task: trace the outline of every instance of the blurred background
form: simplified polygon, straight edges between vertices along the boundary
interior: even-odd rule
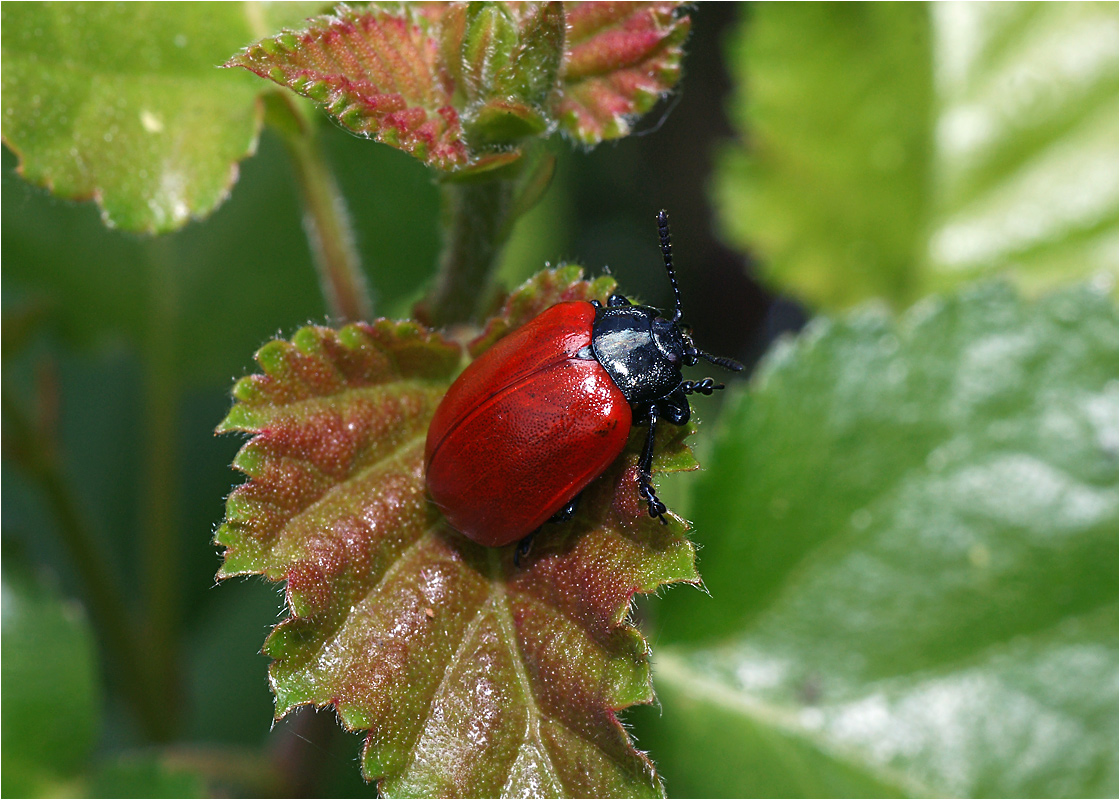
[[[4,794],[158,794],[374,795],[358,776],[359,737],[341,732],[331,712],[304,711],[274,725],[262,641],[283,612],[282,587],[253,579],[214,584],[220,556],[209,542],[237,476],[228,466],[242,441],[212,433],[229,408],[232,382],[253,370],[252,354],[265,340],[327,318],[303,228],[293,169],[278,137],[266,128],[226,202],[210,217],[159,239],[106,229],[94,204],[66,202],[20,178],[12,151],[3,150],[3,690]],[[555,137],[558,171],[541,204],[521,221],[505,253],[500,276],[510,288],[551,262],[581,263],[593,276],[609,269],[626,292],[654,305],[671,304],[657,249],[655,213],[668,209],[686,316],[701,347],[755,365],[778,337],[797,332],[817,313],[838,314],[867,299],[894,310],[971,278],[1000,274],[1032,297],[1083,279],[1106,297],[1103,327],[1115,338],[1116,232],[1116,5],[1084,5],[1069,14],[1023,7],[996,20],[981,14],[959,19],[918,5],[902,16],[819,6],[787,14],[736,3],[701,3],[689,8],[693,21],[680,88],[636,124],[636,134],[585,152]],[[407,317],[433,273],[439,249],[438,192],[424,166],[401,152],[354,137],[323,119],[321,138],[347,201],[379,316]],[[874,785],[943,794],[1115,794],[1115,666],[1078,725],[1099,747],[1073,783],[889,782]],[[89,605],[114,602],[91,591],[90,574],[119,587],[134,625],[159,622],[149,645],[175,666],[149,694],[162,704],[145,712],[128,700],[137,665],[112,657],[114,632],[90,624]],[[657,709],[632,713],[639,746],[663,755],[669,792],[695,795],[743,792],[742,777],[690,772]],[[1115,440],[1092,478],[1103,497],[1088,551],[1108,568],[1085,577],[1108,622],[1116,611]],[[979,74],[1041,53],[1053,53],[1055,86],[1028,97],[987,97]],[[819,229],[845,230],[842,258],[882,267],[883,279],[818,279]],[[671,631],[676,595],[692,615],[700,594],[679,587],[639,608],[655,647],[689,638]],[[1001,158],[943,168],[954,141],[1008,136]],[[760,791],[839,794],[871,791],[840,769],[824,784],[759,783]],[[878,126],[896,131],[866,153],[823,153],[824,143],[863,143]],[[783,170],[801,179],[782,192],[735,188]],[[1075,153],[1039,178],[1023,165],[1064,148]],[[698,502],[686,476],[664,489],[674,508]],[[974,218],[992,234],[978,241],[957,210],[983,206]],[[1096,176],[1079,182],[1078,202],[1064,202],[1059,177]],[[926,265],[920,277],[899,278],[894,263],[914,258]],[[1036,213],[1034,241],[1006,220]],[[842,72],[843,57],[864,51],[876,57]],[[800,681],[801,703],[813,704],[816,678]],[[698,409],[706,423],[719,417],[716,398]],[[913,77],[894,66],[909,57],[922,63]],[[867,250],[880,226],[896,239]],[[153,569],[162,577],[151,593],[138,589]],[[750,215],[776,234],[743,231]],[[784,203],[806,215],[758,212]],[[786,770],[808,769],[793,749]],[[703,463],[714,445],[705,438],[697,446]],[[1101,430],[1115,423],[1106,402]],[[999,110],[977,122],[987,101]]]

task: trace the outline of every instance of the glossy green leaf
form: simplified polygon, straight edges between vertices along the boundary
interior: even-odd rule
[[[229,496],[226,520],[215,539],[227,549],[219,577],[255,573],[286,582],[289,618],[275,628],[266,643],[278,717],[301,705],[333,706],[347,729],[366,731],[363,773],[389,795],[446,795],[658,796],[662,787],[652,765],[631,743],[615,712],[653,699],[646,642],[628,619],[631,597],[671,582],[696,580],[693,550],[678,519],[665,526],[648,517],[636,489],[636,461],[644,436],[636,430],[623,457],[586,491],[575,519],[541,533],[520,566],[514,565],[515,547],[487,548],[470,542],[448,527],[425,495],[422,454],[429,420],[460,363],[460,349],[413,323],[378,322],[341,329],[304,328],[290,342],[272,341],[256,354],[264,374],[244,378],[233,390],[237,402],[218,430],[253,434],[233,464],[251,479]],[[509,297],[498,323],[490,325],[470,349],[479,353],[540,307],[565,299],[605,298],[613,285],[580,281],[577,267],[543,273]],[[693,469],[686,428],[663,431],[655,464],[660,473]]]
[[[232,51],[254,35],[254,26],[299,17],[308,7],[299,3],[266,18],[256,4],[58,3],[7,4],[2,11],[3,141],[21,156],[21,175],[65,198],[97,200],[106,224],[133,231],[166,232],[209,213],[226,198],[237,175],[237,162],[254,151],[260,124],[260,110],[254,100],[261,87],[245,75],[216,69]]]
[[[671,791],[692,795],[932,794],[942,796],[1113,796],[1117,793],[1118,325],[1110,298],[1083,287],[1029,302],[1001,284],[924,302],[893,323],[884,313],[862,311],[838,320],[816,320],[804,334],[769,355],[750,389],[728,408],[709,468],[696,486],[693,513],[705,544],[701,562],[709,595],[676,592],[661,604],[657,680],[665,718],[643,729],[643,741],[659,757]],[[711,735],[711,714],[736,735]],[[699,731],[712,744],[697,747],[687,733]],[[754,768],[734,771],[725,765],[746,762]]]
[[[883,297],[900,309],[925,294],[985,275],[1005,274],[1033,293],[1077,278],[1096,276],[1113,286],[1117,264],[1118,156],[1118,7],[1113,3],[1011,4],[760,4],[747,18],[729,53],[739,88],[731,109],[743,141],[724,150],[716,186],[725,237],[755,257],[762,275],[775,287],[820,308],[843,308],[869,297]]]
[[[57,591],[37,581],[21,569],[4,568],[2,592],[2,680],[4,699],[2,722],[3,796],[41,796],[66,791],[61,782],[73,778],[84,766],[96,742],[100,712],[100,701],[94,640],[82,609],[61,597]]]

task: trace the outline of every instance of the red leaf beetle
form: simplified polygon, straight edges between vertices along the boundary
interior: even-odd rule
[[[652,516],[664,521],[665,508],[650,484],[656,426],[661,419],[680,426],[690,418],[689,394],[709,394],[724,387],[708,377],[700,381],[683,380],[681,367],[695,365],[700,358],[735,372],[743,368],[738,362],[699,351],[681,324],[681,298],[672,263],[667,212],[657,214],[661,252],[676,300],[673,317],[663,318],[657,309],[633,304],[624,296],[612,295],[605,306],[595,300],[561,303],[550,307],[472,362],[452,385],[436,411],[428,431],[425,452],[426,478],[430,496],[454,528],[481,545],[502,546],[527,537],[547,521],[571,518],[581,492],[621,454],[632,425],[648,425],[648,435],[639,462],[638,490]]]

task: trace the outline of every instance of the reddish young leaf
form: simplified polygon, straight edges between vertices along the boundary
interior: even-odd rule
[[[631,3],[595,2],[567,3],[567,37],[565,59],[561,72],[562,94],[555,113],[563,130],[582,143],[592,146],[605,139],[619,138],[629,134],[632,120],[650,109],[658,99],[675,85],[680,77],[683,43],[690,29],[690,18],[678,12],[682,4],[670,2]]]
[[[333,15],[311,19],[305,31],[287,31],[246,48],[227,62],[226,66],[240,66],[325,105],[327,111],[348,129],[398,148],[439,169],[450,170],[465,166],[469,160],[458,113],[452,104],[453,85],[439,61],[439,46],[429,27],[443,10],[439,5],[403,4],[391,10],[375,7],[353,9],[341,4]]]
[[[663,526],[648,516],[636,489],[636,462],[644,434],[637,430],[623,455],[586,493],[574,520],[544,529],[517,567],[513,547],[489,548],[472,543],[447,526],[425,495],[422,455],[427,424],[460,361],[460,349],[416,324],[381,321],[341,329],[304,328],[289,342],[273,341],[256,355],[265,374],[244,378],[234,389],[236,404],[218,430],[253,434],[234,462],[251,479],[232,493],[216,541],[227,548],[219,577],[255,573],[286,582],[289,617],[275,628],[266,643],[278,718],[300,705],[333,706],[348,729],[367,731],[362,772],[389,794],[443,796],[551,795],[556,796],[660,796],[661,784],[648,759],[634,748],[615,715],[622,707],[652,701],[647,644],[627,618],[632,596],[674,581],[696,581],[693,549],[680,519]],[[539,274],[509,298],[502,315],[473,344],[480,351],[540,310],[564,299],[607,297],[613,281],[580,282],[578,267]],[[663,426],[655,466],[661,473],[696,467],[684,440],[692,429]]]
[[[373,5],[355,10],[341,4],[333,15],[312,19],[304,30],[265,39],[230,59],[226,66],[241,66],[318,102],[344,127],[403,150],[439,170],[473,175],[517,162],[525,138],[549,135],[558,126],[585,145],[629,134],[631,120],[647,110],[679,80],[683,41],[691,25],[677,3],[476,3]]]

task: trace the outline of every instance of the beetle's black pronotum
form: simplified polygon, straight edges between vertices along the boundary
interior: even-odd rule
[[[665,505],[658,499],[651,485],[651,470],[657,422],[663,419],[675,425],[684,425],[692,413],[687,395],[696,393],[707,395],[725,387],[709,377],[697,382],[683,379],[682,366],[694,366],[701,358],[731,371],[740,371],[744,367],[734,360],[709,354],[695,347],[688,332],[681,325],[681,295],[673,264],[667,212],[662,209],[657,216],[661,253],[674,292],[675,304],[673,316],[668,319],[661,317],[659,309],[632,304],[624,295],[611,295],[605,307],[592,300],[597,309],[592,332],[592,349],[595,357],[612,378],[631,406],[634,425],[648,423],[648,435],[639,463],[639,489],[648,506],[649,513],[664,522]]]

